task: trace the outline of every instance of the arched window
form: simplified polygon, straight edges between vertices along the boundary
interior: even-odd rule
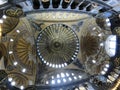
[[[8,2],[8,0],[0,0],[0,5],[2,5]]]
[[[115,56],[116,52],[116,35],[110,35],[107,39],[105,43],[105,49],[107,54],[111,57]]]

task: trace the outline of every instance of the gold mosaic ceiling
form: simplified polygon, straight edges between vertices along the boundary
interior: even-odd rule
[[[30,14],[28,16],[21,18],[17,19],[15,18],[7,17],[3,23],[3,35],[5,32],[5,36],[2,37],[2,44],[7,48],[6,53],[7,51],[7,60],[8,62],[6,66],[5,70],[8,74],[8,81],[12,82],[10,84],[19,88],[25,88],[30,85],[34,85],[37,78],[39,81],[39,77],[35,77],[43,72],[39,73],[39,71],[46,70],[46,72],[54,71],[59,70],[58,68],[61,63],[65,63],[62,61],[67,61],[69,57],[69,55],[73,56],[72,55],[76,48],[74,44],[77,42],[80,49],[79,50],[76,55],[74,60],[69,62],[69,64],[64,64],[65,67],[60,66],[60,68],[65,69],[65,68],[70,69],[76,69],[76,66],[72,63],[75,62],[77,58],[81,64],[85,66],[83,71],[90,75],[94,75],[97,74],[102,75],[106,73],[106,68],[104,72],[102,70],[107,67],[108,70],[110,63],[110,58],[105,51],[103,41],[104,43],[107,37],[112,32],[108,31],[104,31],[96,24],[95,19],[85,14],[68,13],[64,12],[45,12],[44,13],[40,13]],[[55,65],[46,62],[40,58],[39,59],[39,54],[37,51],[39,47],[40,53],[49,61],[47,62],[51,61],[55,63]],[[50,46],[54,48],[58,47],[55,51],[59,50],[55,54],[50,50],[49,50]],[[54,45],[50,43],[54,41],[54,36],[59,36],[57,41],[55,41],[55,45]],[[46,35],[48,36],[43,36],[43,38],[39,39],[40,34]],[[41,41],[40,44],[37,44],[37,40]],[[70,47],[66,44],[67,42],[71,45]],[[60,30],[60,33],[57,33],[56,30]],[[66,45],[61,46],[61,42]],[[48,53],[43,51],[48,49]],[[60,49],[59,48],[59,47],[63,47],[65,48]],[[63,56],[65,60],[61,60]],[[77,67],[77,70],[82,69]],[[57,55],[58,52],[62,54]],[[63,54],[64,54],[62,57],[61,57],[59,56]],[[65,55],[66,53],[68,57],[65,57]],[[63,25],[65,27],[59,27]],[[64,29],[68,29],[68,31],[67,31]],[[43,39],[44,40],[42,42],[41,39]],[[45,34],[48,33],[49,31],[49,34]],[[55,13],[54,17],[53,15]],[[13,23],[10,22],[15,22]],[[13,27],[10,26],[15,26]],[[79,41],[76,40],[78,39]],[[56,61],[58,60],[59,62]]]
[[[1,82],[6,81],[4,86],[0,89],[9,88],[12,90],[16,90],[21,89],[30,90],[30,88],[35,88],[32,90],[43,90],[45,89],[50,90],[51,88],[55,90],[86,90],[84,89],[93,90],[108,90],[108,88],[115,90],[119,87],[119,80],[117,80],[120,74],[119,70],[120,70],[119,66],[120,58],[118,57],[111,58],[110,53],[113,57],[116,53],[116,39],[119,36],[115,36],[116,34],[119,35],[119,25],[114,29],[114,36],[111,30],[111,26],[114,26],[111,21],[114,15],[118,15],[120,10],[119,9],[119,0],[0,0],[0,16],[1,14],[0,23],[0,68],[0,76]],[[110,20],[106,17],[112,17]],[[115,81],[118,83],[114,86]],[[112,39],[108,38],[112,35]],[[107,42],[111,42],[108,46]]]

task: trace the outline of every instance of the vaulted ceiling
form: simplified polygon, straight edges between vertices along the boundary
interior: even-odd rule
[[[115,90],[119,89],[120,61],[120,13],[120,0],[1,0],[0,3],[0,65],[0,88],[3,90],[11,89],[9,90],[19,90],[17,89],[26,90],[103,90]]]

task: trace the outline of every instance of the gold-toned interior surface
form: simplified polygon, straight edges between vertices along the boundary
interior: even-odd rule
[[[0,0],[0,90],[120,90],[120,0]]]
[[[56,18],[53,17],[53,12],[46,13],[44,12],[45,13],[36,14],[32,14],[27,17],[19,19],[19,22],[17,26],[9,33],[8,34],[6,38],[5,44],[8,48],[8,57],[7,72],[10,73],[10,77],[14,77],[12,78],[17,82],[18,86],[22,85],[26,86],[28,85],[28,81],[31,80],[34,84],[35,79],[36,69],[36,61],[38,60],[39,63],[39,59],[35,57],[37,56],[35,52],[35,42],[33,38],[33,36],[37,38],[37,36],[39,33],[39,31],[40,30],[42,30],[47,26],[52,25],[50,24],[55,24],[56,22],[60,23],[63,23],[70,26],[76,33],[77,34],[80,41],[80,47],[81,49],[79,53],[78,58],[82,62],[84,63],[85,61],[84,60],[89,56],[96,54],[97,51],[96,51],[99,47],[99,41],[96,37],[100,38],[97,36],[91,36],[91,31],[88,31],[87,28],[96,26],[93,24],[94,25],[90,24],[90,21],[94,22],[94,18],[85,20],[83,19],[89,17],[86,15],[81,15],[77,14],[73,13],[67,13],[61,14],[64,12],[55,12],[56,16],[55,16]],[[11,66],[12,67],[16,61],[19,63],[13,70],[9,70],[9,66]],[[77,24],[82,21],[82,19],[86,22],[85,25],[81,26],[81,27],[78,25]],[[41,25],[37,27],[39,30],[38,31],[36,31],[36,27],[31,27],[30,23],[38,25]],[[26,68],[27,70],[27,72],[26,73],[22,73],[21,70],[22,68]],[[64,19],[59,18],[60,14],[64,15],[60,17],[64,18],[62,17],[68,15],[68,17]],[[13,21],[5,23],[3,24],[6,25],[7,25],[7,23],[15,22],[13,18],[12,19]],[[72,25],[75,25],[79,28],[73,28]],[[86,54],[81,56],[81,52],[85,52],[83,53]],[[21,74],[20,77],[22,78],[18,78],[19,72]],[[10,24],[9,26],[5,26],[8,28],[12,27],[11,26]],[[13,51],[13,53],[10,53],[10,51]],[[85,29],[86,25],[88,27],[86,28]],[[45,16],[48,15],[48,17]],[[61,20],[60,22],[58,21]],[[85,36],[85,41],[84,39]],[[10,41],[13,40],[15,41]],[[95,45],[90,45],[93,44]],[[17,74],[18,72],[18,75],[15,74]],[[79,15],[79,17],[77,16]],[[26,77],[26,81],[25,79]],[[96,47],[93,47],[94,46]],[[88,56],[85,56],[86,55]],[[27,82],[24,82],[25,81]]]

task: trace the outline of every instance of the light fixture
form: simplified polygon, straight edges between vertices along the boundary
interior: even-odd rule
[[[76,52],[79,50],[76,50],[75,55],[79,54]]]
[[[110,21],[107,17],[106,22],[110,22]]]
[[[66,76],[65,75],[64,73],[61,73],[61,76],[62,78]]]
[[[54,76],[52,76],[52,79],[54,79]]]
[[[109,64],[104,65],[108,68],[109,68]]]
[[[102,36],[102,33],[101,33],[97,35],[100,36],[98,37]]]
[[[25,67],[24,69],[23,67],[22,72],[25,73],[26,71]]]
[[[4,20],[0,19],[0,23],[3,23],[3,21]]]
[[[44,61],[44,58],[42,58],[42,61]]]
[[[81,75],[78,76],[81,80],[82,76]]]
[[[49,65],[49,63],[48,61],[46,65]]]
[[[54,68],[55,66],[53,63],[52,67]]]
[[[14,51],[9,51],[9,54],[12,54],[13,52]]]
[[[100,42],[100,46],[103,46],[105,44],[101,43]]]
[[[40,55],[40,53],[37,54]]]
[[[62,64],[62,67],[64,67],[64,64]]]
[[[29,85],[33,85],[33,81],[31,80],[28,81]]]
[[[44,59],[44,63],[48,63],[45,61]]]
[[[92,30],[96,30],[96,26],[95,28],[94,26]]]
[[[72,78],[71,77],[67,78],[70,80],[68,81],[72,81]]]
[[[69,75],[67,72],[66,74],[67,78]]]
[[[23,84],[21,87],[20,85],[20,89],[23,90],[24,88]]]
[[[66,79],[64,77],[63,82],[66,82]]]
[[[61,68],[61,65],[59,63],[59,68]]]
[[[39,42],[41,40],[38,39],[37,41]],[[39,48],[38,45],[37,48]]]
[[[77,55],[73,55],[74,59],[76,56]]]
[[[74,76],[74,73],[72,73],[72,76]]]
[[[64,63],[64,66],[67,66],[67,63]]]
[[[101,71],[101,74],[104,75],[105,75],[105,71]]]
[[[49,66],[51,67],[52,65],[50,62]]]
[[[58,65],[56,63],[56,68],[58,68]]]
[[[55,80],[51,80],[53,81],[50,83],[55,84]]]
[[[104,68],[104,71],[108,71],[108,68]]]
[[[74,79],[77,80],[77,78],[78,77],[74,76]]]
[[[57,83],[61,83],[61,80],[59,79],[58,78]]]
[[[38,41],[41,37],[40,38],[41,35],[41,33],[39,37],[37,38],[39,38]]]
[[[78,46],[79,46],[79,43],[75,44]]]
[[[57,78],[60,78],[60,76],[61,75],[57,74]]]
[[[74,60],[73,56],[71,59]]]
[[[46,84],[49,84],[48,80],[47,82],[46,80]]]
[[[13,80],[10,76],[10,78],[8,78],[8,81],[11,82]]]
[[[79,52],[79,50],[76,50],[76,52]]]
[[[5,19],[8,17],[5,15],[1,16]]]
[[[20,30],[16,30],[17,33],[20,33]]]
[[[11,42],[15,41],[11,38],[10,41]]]
[[[92,61],[95,65],[96,61],[96,60],[92,60]]]
[[[37,51],[39,52],[41,50],[38,49]],[[38,47],[38,46],[37,45],[37,47]]]
[[[13,64],[15,65],[13,66],[15,66],[19,63],[15,61]]]
[[[12,81],[11,84],[13,86],[15,86],[16,82],[14,81]]]
[[[107,26],[111,26],[111,23],[109,22],[108,21]]]

